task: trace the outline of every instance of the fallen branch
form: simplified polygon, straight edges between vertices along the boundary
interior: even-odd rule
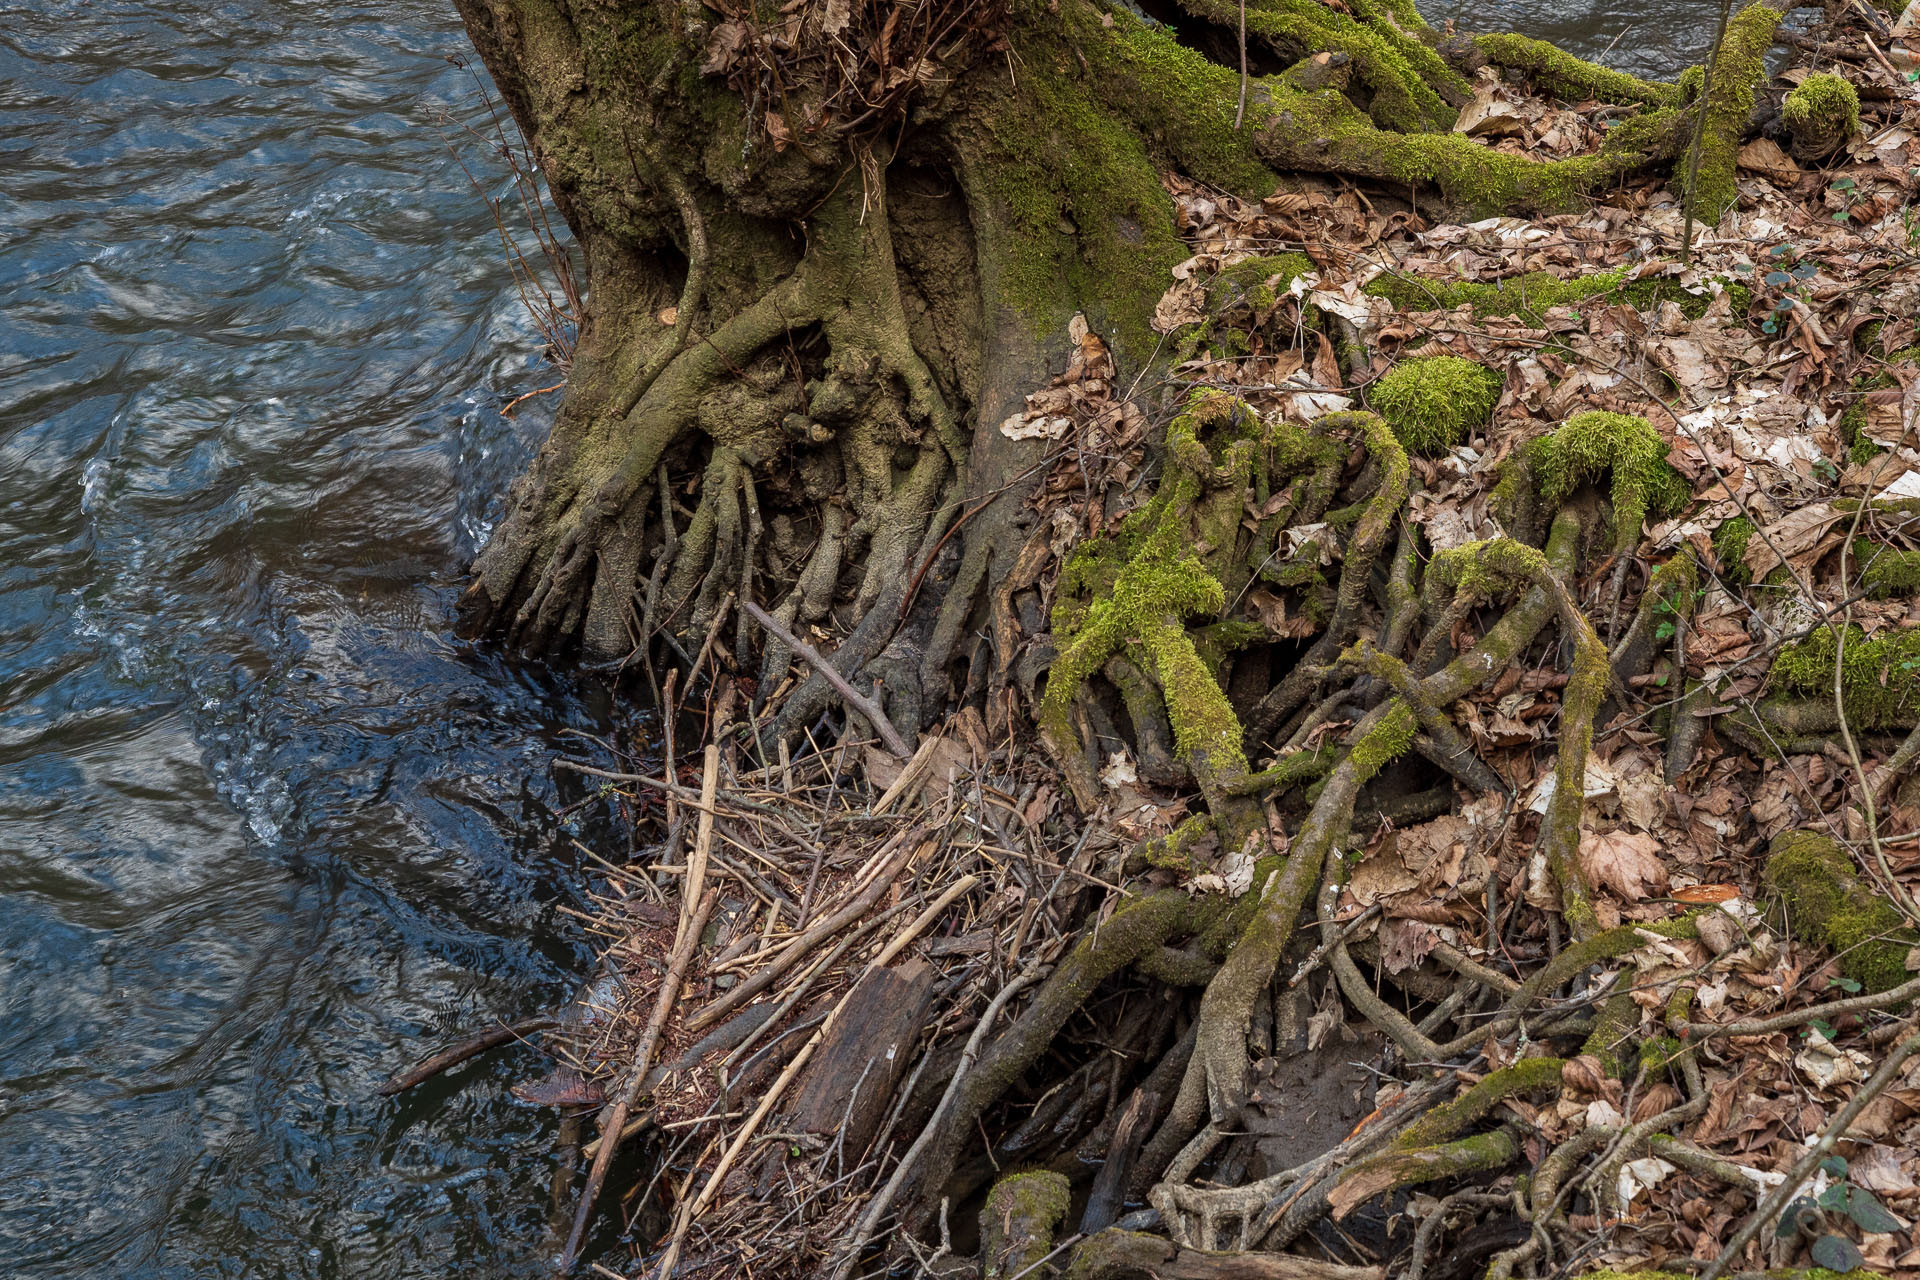
[[[742,606],[762,627],[816,669],[849,706],[871,722],[888,750],[902,760],[911,758],[912,750],[894,727],[884,711],[869,697],[859,692],[829,661],[810,645],[800,639],[751,600],[742,600]]]
[[[379,1096],[393,1096],[415,1087],[486,1051],[558,1026],[558,1019],[550,1016],[539,1016],[504,1025],[478,1033],[434,1054],[395,1076],[377,1089]]]

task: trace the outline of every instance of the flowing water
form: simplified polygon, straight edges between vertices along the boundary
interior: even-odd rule
[[[446,146],[450,139],[497,195],[502,176],[463,128],[487,123],[452,12],[431,0],[0,0],[0,868],[0,1276],[497,1278],[539,1273],[552,1122],[505,1093],[533,1064],[508,1051],[393,1103],[372,1089],[431,1041],[563,1002],[585,966],[580,933],[561,912],[582,878],[546,766],[568,728],[605,730],[610,713],[595,691],[454,647],[445,630],[459,571],[544,426],[545,399],[507,421],[503,401],[552,380],[505,266],[491,216]],[[1611,61],[1657,75],[1700,57],[1711,32],[1710,0],[1588,11],[1582,0],[1473,1],[1454,14],[1464,29],[1521,28],[1594,56],[1632,23]]]
[[[445,631],[458,571],[542,428],[542,401],[515,423],[500,416],[503,398],[548,382],[489,214],[446,141],[494,188],[504,173],[460,127],[487,121],[452,13],[432,0],[38,0],[0,5],[0,761],[0,1276],[520,1276],[537,1268],[550,1123],[504,1092],[532,1063],[509,1052],[393,1104],[372,1094],[381,1078],[438,1039],[565,1001],[583,966],[577,931],[554,911],[579,878],[546,777],[563,727],[603,728],[604,713],[576,686],[455,649]]]
[[[1645,78],[1670,80],[1687,66],[1704,61],[1710,51],[1721,6],[1716,0],[1511,0],[1428,0],[1417,7],[1436,27],[1450,18],[1461,32],[1513,31],[1554,43],[1572,53]],[[1747,0],[1735,0],[1735,10]]]

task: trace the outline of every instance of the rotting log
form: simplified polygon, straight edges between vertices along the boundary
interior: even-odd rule
[[[886,1115],[931,1008],[936,971],[924,961],[912,959],[864,974],[851,993],[845,1011],[829,1029],[798,1087],[790,1121],[797,1131],[837,1136],[846,1160],[857,1163],[865,1153]]]

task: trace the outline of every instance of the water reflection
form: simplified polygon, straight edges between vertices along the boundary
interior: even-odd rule
[[[453,16],[438,4],[92,2],[0,5],[0,556],[0,1273],[25,1276],[502,1276],[532,1274],[545,1201],[544,1117],[512,1105],[504,1088],[526,1065],[497,1059],[394,1105],[371,1089],[427,1039],[564,1000],[582,961],[552,905],[574,874],[543,777],[561,726],[604,727],[605,716],[571,686],[451,651],[442,636],[452,579],[543,424],[536,405],[517,426],[499,418],[500,398],[530,386],[536,339],[520,312],[488,215],[445,148],[438,116],[475,117],[475,84],[443,56],[465,50]]]

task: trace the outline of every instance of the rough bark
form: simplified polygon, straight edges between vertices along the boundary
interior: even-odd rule
[[[1011,656],[961,642],[971,634],[1012,635],[1000,584],[1029,543],[1023,500],[1047,443],[1006,439],[997,427],[1065,359],[1068,319],[1082,311],[1128,378],[1160,354],[1148,322],[1169,268],[1185,256],[1159,175],[1169,171],[1258,197],[1294,170],[1344,174],[1418,192],[1425,208],[1512,212],[1568,208],[1589,191],[1674,156],[1691,131],[1679,91],[1592,68],[1524,39],[1442,40],[1405,0],[1355,0],[1343,14],[1309,0],[1253,0],[1245,21],[1264,73],[1247,83],[1244,125],[1235,128],[1242,76],[1221,61],[1237,12],[1218,0],[1181,0],[1177,28],[1089,0],[950,0],[910,7],[883,0],[814,0],[775,11],[650,0],[457,0],[462,16],[584,257],[588,289],[566,396],[548,439],[474,567],[458,626],[538,654],[578,647],[595,660],[645,659],[664,638],[692,653],[711,633],[771,686],[787,676],[789,655],[733,611],[751,598],[793,629],[816,625],[836,638],[832,659],[843,675],[886,684],[889,715],[911,736],[984,654],[1003,672]],[[1542,164],[1492,152],[1450,129],[1470,71],[1491,63],[1552,90],[1639,105],[1596,156]],[[825,680],[801,671],[804,686],[783,702],[782,729],[807,727],[832,698]]]

